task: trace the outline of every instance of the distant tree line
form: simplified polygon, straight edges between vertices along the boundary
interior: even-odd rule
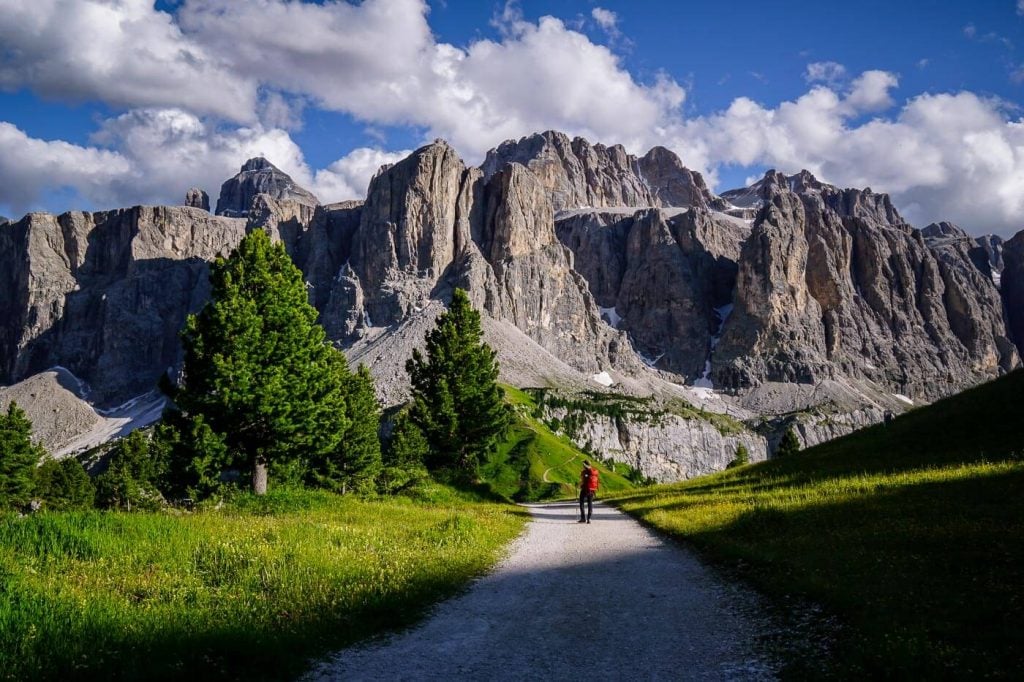
[[[244,487],[263,495],[271,480],[324,488],[341,493],[393,493],[423,478],[430,471],[456,481],[472,481],[485,454],[494,446],[511,420],[497,381],[498,367],[494,351],[483,342],[480,318],[464,291],[455,290],[450,307],[426,336],[425,352],[415,351],[407,364],[414,399],[394,416],[382,444],[381,411],[370,372],[364,365],[352,372],[343,353],[329,342],[308,299],[302,275],[280,243],[273,243],[265,232],[256,230],[247,235],[227,259],[218,259],[211,267],[211,299],[199,313],[189,317],[182,332],[185,369],[177,385],[166,378],[160,385],[171,401],[163,419],[149,434],[137,430],[115,443],[108,454],[104,471],[92,480],[76,459],[46,460],[43,451],[30,441],[31,423],[15,404],[0,419],[0,508],[17,508],[36,498],[51,510],[94,506],[127,510],[159,508],[169,500],[199,501]]]

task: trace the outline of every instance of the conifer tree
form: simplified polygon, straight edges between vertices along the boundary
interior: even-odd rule
[[[787,457],[798,453],[801,449],[801,444],[798,437],[792,428],[788,428],[781,441],[776,452],[776,457]]]
[[[347,411],[349,418],[348,426],[337,449],[315,461],[311,477],[319,485],[339,492],[362,491],[370,489],[381,468],[381,450],[379,437],[380,419],[380,407],[375,394],[373,377],[365,365],[360,365],[356,373],[349,374],[344,383]]]
[[[34,469],[44,454],[43,449],[31,442],[31,423],[23,410],[13,400],[8,406],[6,415],[0,413],[0,509],[20,507],[27,503],[32,495],[34,483]]]
[[[94,505],[95,487],[90,477],[80,462],[71,456],[62,460],[48,459],[35,469],[34,476],[35,481],[34,496],[42,501],[49,510],[65,510],[89,508]]]
[[[499,370],[495,351],[482,341],[480,314],[472,306],[465,291],[456,288],[449,309],[438,318],[435,328],[426,334],[426,358],[417,348],[406,366],[411,379],[413,398],[410,418],[423,433],[431,448],[426,463],[431,469],[446,468],[455,470],[467,476],[474,474],[485,453],[492,448],[510,422],[510,416],[497,382]]]
[[[309,304],[302,275],[287,254],[282,243],[272,244],[265,231],[251,231],[226,260],[219,259],[211,268],[212,298],[200,313],[189,318],[182,335],[185,354],[184,385],[172,398],[187,419],[201,415],[210,429],[221,439],[236,464],[251,473],[253,490],[258,494],[266,493],[268,463],[302,458],[310,462],[336,450],[348,426],[344,391],[348,370],[339,351],[330,345],[322,328],[316,323],[317,311]]]

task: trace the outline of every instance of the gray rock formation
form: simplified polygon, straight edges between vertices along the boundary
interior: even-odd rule
[[[712,375],[716,384],[740,390],[764,381],[813,383],[840,375],[872,380],[897,392],[932,400],[993,377],[1019,364],[1018,353],[1008,337],[997,289],[971,258],[966,245],[929,248],[923,234],[905,223],[886,196],[866,190],[842,190],[817,182],[805,172],[788,178],[771,170],[759,184],[763,206],[739,257],[734,312],[726,323],[714,359]]]
[[[95,213],[72,212],[56,216],[36,212],[0,230],[0,320],[0,383],[14,382],[56,365],[62,365],[92,386],[91,398],[102,404],[151,391],[160,375],[180,359],[179,333],[187,314],[198,309],[209,296],[208,261],[225,254],[243,237],[245,221],[215,217],[199,209],[180,207],[140,207]]]
[[[481,168],[487,180],[509,163],[521,163],[537,176],[547,191],[553,208],[556,212],[568,209],[579,208],[713,205],[723,209],[724,204],[710,193],[700,175],[685,168],[674,153],[662,147],[655,147],[640,159],[627,153],[621,145],[606,146],[599,144],[592,145],[581,137],[570,139],[562,133],[549,131],[520,139],[506,141],[488,154]]]
[[[573,411],[576,427],[568,435],[578,446],[588,448],[604,457],[636,467],[646,476],[661,482],[679,481],[725,469],[735,459],[737,447],[741,444],[747,448],[751,462],[762,461],[768,457],[767,443],[764,437],[745,429],[724,433],[708,421],[695,417],[688,418],[669,412],[659,412],[617,418],[602,414]],[[564,421],[571,411],[567,407],[547,408],[543,418]]]
[[[190,207],[197,208],[208,211],[210,210],[209,196],[204,190],[193,187],[186,192],[184,205]]]
[[[288,176],[263,157],[249,159],[241,168],[237,175],[223,183],[217,203],[215,214],[230,217],[247,217],[253,201],[258,194],[265,194],[275,200],[289,200],[312,207],[316,206],[319,202],[315,196],[307,190],[299,186]]]
[[[985,255],[988,261],[993,280],[998,287],[1001,283],[1001,276],[1004,265],[1002,254],[1004,242],[1002,238],[996,235],[984,235],[975,240]]]
[[[1004,263],[1002,274],[1001,292],[1007,315],[1007,323],[1010,335],[1019,348],[1024,348],[1024,229],[1003,244],[1002,256]]]
[[[558,238],[574,252],[574,268],[588,281],[590,290],[609,324],[625,332],[650,364],[693,381],[701,377],[721,321],[719,313],[731,301],[740,244],[747,234],[746,226],[700,206],[682,210],[645,209],[630,216],[600,212],[572,215],[557,222]]]

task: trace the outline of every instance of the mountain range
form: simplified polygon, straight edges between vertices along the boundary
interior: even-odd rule
[[[183,206],[140,206],[103,212],[33,213],[0,226],[0,384],[17,384],[0,392],[30,402],[20,383],[58,366],[79,385],[68,390],[103,411],[153,392],[162,374],[180,372],[179,328],[209,296],[208,263],[230,251],[250,229],[263,229],[282,242],[303,274],[323,327],[352,360],[371,366],[382,401],[394,405],[407,395],[404,363],[455,287],[463,287],[485,315],[486,336],[498,351],[505,380],[515,385],[551,387],[568,394],[617,392],[700,413],[724,414],[742,425],[742,435],[700,425],[704,438],[685,437],[687,452],[672,453],[672,424],[644,424],[643,429],[665,428],[663,462],[640,467],[666,480],[723,467],[739,437],[768,454],[781,429],[796,425],[805,443],[819,442],[920,402],[931,402],[1019,367],[1024,337],[1024,230],[1005,242],[996,237],[975,238],[956,225],[940,222],[919,229],[907,223],[885,193],[829,186],[806,171],[788,176],[773,170],[750,186],[716,195],[669,150],[657,146],[642,156],[552,131],[502,143],[477,167],[470,167],[441,139],[380,170],[371,180],[365,200],[324,205],[265,158],[250,159],[221,189],[212,215],[206,191],[191,189]],[[633,464],[647,456],[636,428],[613,423],[588,435]],[[36,418],[54,410],[39,405]]]

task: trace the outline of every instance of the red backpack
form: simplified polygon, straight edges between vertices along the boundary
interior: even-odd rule
[[[582,473],[582,486],[584,490],[593,491],[597,491],[599,484],[599,475],[597,469],[593,467],[589,469],[589,476],[586,470]]]

